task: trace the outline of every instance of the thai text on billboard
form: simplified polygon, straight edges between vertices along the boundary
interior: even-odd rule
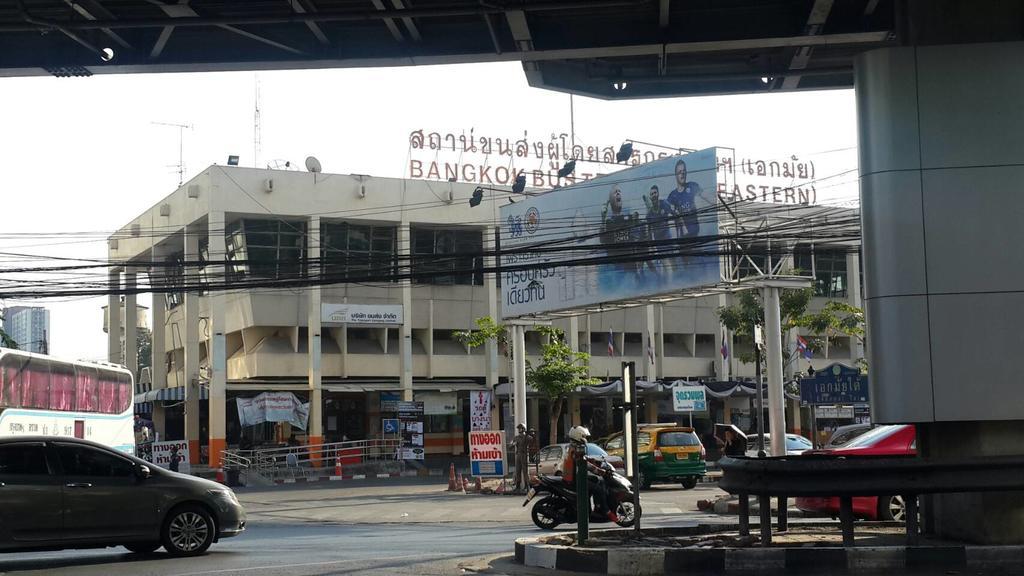
[[[670,293],[718,283],[721,277],[717,243],[716,149],[709,149],[681,156],[670,157],[622,171],[615,174],[524,199],[501,208],[502,276],[502,317],[508,318]]]
[[[504,431],[471,431],[470,436],[470,455],[472,476],[504,476],[507,468],[507,456]]]

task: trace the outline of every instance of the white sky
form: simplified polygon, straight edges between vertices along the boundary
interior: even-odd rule
[[[254,73],[247,73],[186,74],[0,79],[0,158],[5,187],[0,192],[0,251],[91,258],[106,257],[105,236],[173,191],[177,181],[178,130],[152,122],[188,123],[184,144],[186,180],[212,163],[225,163],[229,154],[241,155],[241,165],[253,165]],[[317,155],[326,172],[405,177],[409,134],[414,130],[460,133],[474,127],[476,134],[515,139],[526,129],[532,139],[548,140],[551,133],[569,132],[569,96],[528,87],[519,63],[384,69],[261,72],[262,160],[285,159],[301,165],[307,155]],[[576,139],[587,145],[613,146],[627,139],[695,149],[727,145],[743,155],[815,157],[819,177],[856,167],[855,107],[852,90],[801,93],[609,102],[575,97]],[[105,297],[61,302],[0,300],[0,307],[23,303],[51,308],[51,353],[68,358],[106,359],[101,310]],[[819,197],[850,199],[856,196],[855,174],[819,185]],[[55,241],[4,236],[11,233],[96,232]],[[0,271],[14,263],[0,256]]]

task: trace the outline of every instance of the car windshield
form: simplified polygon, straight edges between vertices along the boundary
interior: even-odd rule
[[[658,442],[660,446],[696,446],[700,445],[699,441],[693,433],[687,432],[664,432],[659,435]]]
[[[812,448],[810,441],[800,436],[787,436],[786,441],[786,446],[787,450],[804,450]]]
[[[587,455],[593,457],[607,457],[608,455],[604,450],[595,444],[591,443],[587,443]]]
[[[891,425],[887,426],[881,426],[864,433],[843,446],[843,448],[855,448],[872,446],[891,435],[903,427],[901,425]]]

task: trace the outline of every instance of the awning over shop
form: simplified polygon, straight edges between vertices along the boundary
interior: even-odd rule
[[[323,390],[331,392],[349,392],[353,393],[368,392],[401,392],[401,387],[399,381],[375,381],[371,380],[365,381],[352,380],[341,382],[322,382]],[[452,379],[450,380],[413,380],[413,388],[414,392],[447,392],[488,390],[487,386],[471,380],[462,380]]]
[[[134,395],[134,402],[137,404],[158,401],[175,401],[180,402],[185,400],[185,386],[175,386],[177,387],[162,388]],[[201,400],[209,400],[209,391],[207,386],[199,386]]]
[[[675,384],[704,385],[706,391],[709,396],[720,399],[736,396],[752,396],[756,394],[754,382],[730,381],[708,382],[687,381],[683,380],[651,382],[639,380],[636,385],[639,392],[656,393],[669,392]],[[578,392],[593,395],[621,395],[623,391],[622,380],[613,381],[581,388]],[[501,396],[509,396],[511,383],[502,383],[496,389],[496,395]],[[793,400],[800,400],[799,396],[786,393],[787,398]],[[528,395],[538,394],[534,389],[528,389]]]

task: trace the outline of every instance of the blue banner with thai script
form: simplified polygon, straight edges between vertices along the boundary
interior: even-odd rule
[[[801,379],[800,384],[800,393],[802,401],[809,404],[857,404],[869,402],[868,381],[868,376],[856,368],[838,364],[833,364],[825,368],[817,371],[813,377]]]

